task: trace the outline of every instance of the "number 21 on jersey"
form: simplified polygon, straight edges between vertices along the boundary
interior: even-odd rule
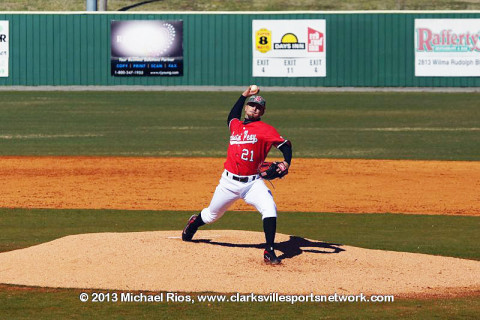
[[[243,160],[253,162],[253,157],[254,151],[252,150],[244,149],[242,150],[241,159]]]

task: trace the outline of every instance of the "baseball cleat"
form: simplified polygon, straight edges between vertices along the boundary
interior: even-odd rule
[[[191,226],[193,222],[197,219],[198,216],[196,215],[192,215],[189,219],[187,223],[187,224],[183,230],[182,235],[182,240],[185,241],[191,241],[193,237],[197,230],[198,229]]]
[[[272,251],[268,250],[265,250],[264,253],[264,259],[265,263],[275,265],[281,264],[281,259],[278,258],[273,250]]]

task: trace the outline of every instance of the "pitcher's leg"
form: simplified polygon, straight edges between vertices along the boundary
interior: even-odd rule
[[[249,204],[254,206],[262,215],[264,234],[265,232],[265,241],[264,262],[272,264],[278,264],[282,261],[275,255],[274,248],[276,229],[277,214],[276,205],[270,191],[262,180],[257,180],[244,196],[244,200]]]
[[[263,180],[255,180],[253,184],[243,196],[243,198],[247,204],[254,206],[262,215],[262,219],[274,217],[277,218],[277,208],[270,190],[268,189]]]
[[[201,211],[202,220],[207,224],[213,223],[217,220],[222,217],[225,212],[234,202],[240,198],[239,194],[230,188],[229,185],[224,184],[221,182],[217,187],[211,201],[209,206]]]
[[[263,219],[263,227],[265,235],[266,242],[266,246],[265,248],[270,251],[274,251],[274,245],[276,232],[276,228],[277,218],[275,217],[271,217]]]
[[[225,212],[239,197],[238,193],[236,193],[226,181],[221,181],[225,178],[222,178],[219,185],[217,187],[211,201],[209,207],[203,209],[200,214],[191,216],[187,224],[182,233],[182,239],[185,241],[191,241],[198,228],[206,224],[212,223],[222,217]]]

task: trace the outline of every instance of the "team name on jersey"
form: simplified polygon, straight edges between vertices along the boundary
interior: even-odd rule
[[[258,140],[256,136],[256,134],[248,134],[248,130],[247,130],[242,134],[235,134],[235,132],[232,132],[232,134],[230,137],[230,145],[243,144],[253,144],[257,142]]]

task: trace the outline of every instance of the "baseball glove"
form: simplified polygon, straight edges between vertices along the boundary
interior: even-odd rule
[[[260,165],[260,166],[258,171],[261,178],[265,180],[273,180],[277,178],[281,178],[288,174],[288,169],[283,162],[265,162]]]

